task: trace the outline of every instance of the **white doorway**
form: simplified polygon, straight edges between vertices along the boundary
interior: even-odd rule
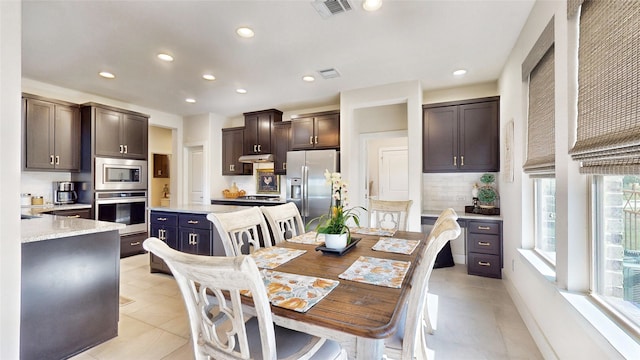
[[[408,149],[406,145],[401,147],[384,147],[379,149],[378,179],[379,183],[379,188],[378,199],[383,200],[405,200],[409,199],[408,179]]]
[[[187,198],[189,204],[204,204],[205,188],[205,176],[206,172],[205,165],[204,147],[200,145],[198,146],[190,146],[186,147],[186,161],[187,171],[185,171],[187,188]]]

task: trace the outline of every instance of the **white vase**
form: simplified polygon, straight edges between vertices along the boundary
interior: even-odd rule
[[[345,248],[347,244],[348,235],[349,234],[346,233],[342,234],[324,234],[325,240],[325,247],[332,249],[341,249]]]

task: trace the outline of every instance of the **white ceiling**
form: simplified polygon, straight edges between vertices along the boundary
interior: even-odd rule
[[[23,0],[22,21],[22,65],[23,77],[180,115],[211,113],[232,117],[239,116],[244,112],[275,108],[285,111],[336,104],[342,91],[402,81],[420,80],[423,90],[447,88],[496,80],[532,8],[534,0],[468,1],[413,1],[385,0],[380,10],[371,14],[361,9],[361,0],[349,0],[354,10],[325,19],[318,14],[309,0],[267,1],[41,1]],[[251,39],[240,39],[234,32],[238,26],[250,26],[257,34]],[[334,67],[342,75],[338,78],[322,79],[316,71]],[[165,51],[176,57],[173,63],[160,62],[155,55]],[[452,70],[466,68],[469,73],[460,79],[453,76]],[[102,78],[97,73],[104,70],[115,73],[113,81]],[[211,82],[201,78],[204,72],[212,72],[218,78]],[[306,74],[316,75],[316,81],[308,84],[300,79]],[[241,96],[234,91],[240,86],[249,92]],[[195,105],[184,102],[187,97],[197,99]]]

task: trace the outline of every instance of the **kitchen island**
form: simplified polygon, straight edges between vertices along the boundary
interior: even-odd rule
[[[247,206],[225,205],[185,204],[168,207],[153,207],[149,208],[150,235],[167,243],[169,247],[183,252],[201,255],[225,256],[224,246],[213,225],[206,217],[208,213],[223,213],[236,211],[247,208]],[[171,274],[170,270],[162,260],[150,253],[150,273],[158,272]]]
[[[67,358],[114,337],[118,335],[119,301],[119,230],[122,224],[43,214],[37,215],[28,210],[23,210],[21,225],[22,258],[21,271],[21,308],[20,359],[56,359]]]

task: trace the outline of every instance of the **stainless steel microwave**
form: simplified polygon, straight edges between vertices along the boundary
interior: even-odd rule
[[[148,188],[147,175],[148,169],[146,160],[138,160],[110,158],[95,157],[95,190],[99,191],[108,190],[143,190]]]

